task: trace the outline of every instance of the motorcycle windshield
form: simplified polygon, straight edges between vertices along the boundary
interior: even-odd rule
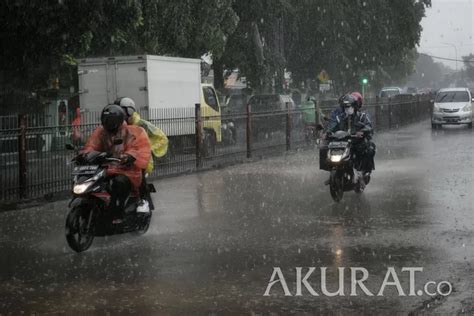
[[[351,135],[348,132],[344,131],[338,131],[334,133],[332,137],[335,139],[343,139]]]

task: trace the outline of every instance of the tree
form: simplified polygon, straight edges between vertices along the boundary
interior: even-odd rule
[[[3,28],[0,38],[2,45],[2,52],[0,56],[1,74],[5,79],[1,84],[3,95],[15,96],[20,95],[29,96],[32,92],[37,94],[51,86],[52,82],[62,75],[66,75],[66,81],[70,80],[71,70],[66,66],[75,62],[75,57],[82,57],[93,51],[97,54],[120,51],[127,43],[126,34],[140,25],[140,8],[137,0],[122,1],[118,0],[78,0],[38,1],[5,0],[0,3],[0,22]],[[10,101],[6,97],[4,104]]]
[[[283,86],[284,72],[287,62],[288,48],[291,41],[291,34],[294,30],[292,18],[294,14],[293,9],[288,0],[264,0],[258,1],[242,0],[235,2],[233,7],[239,18],[239,22],[235,31],[230,37],[225,48],[225,53],[219,62],[223,68],[228,70],[239,68],[240,73],[245,76],[250,86],[257,91],[271,91],[274,86],[277,90],[281,90]],[[220,82],[215,82],[216,86],[221,86]]]
[[[474,81],[474,54],[470,54],[467,56],[463,56],[463,61],[466,68],[466,74],[469,79],[473,81]]]
[[[237,67],[253,89],[260,91],[283,90],[285,71],[290,71],[296,85],[314,78],[324,68],[338,84],[341,91],[350,87],[358,87],[361,75],[373,74],[372,83],[380,84],[407,76],[414,70],[415,53],[414,48],[419,40],[421,27],[419,23],[430,0],[335,0],[330,2],[322,0],[205,0],[63,0],[40,2],[21,0],[5,0],[0,3],[0,22],[3,28],[0,38],[3,50],[0,57],[2,85],[3,89],[18,90],[27,94],[47,88],[57,76],[76,77],[70,65],[74,65],[78,57],[138,54],[156,54],[197,58],[208,52],[212,55],[216,86],[222,88],[225,74]]]
[[[413,50],[419,40],[421,30],[420,21],[424,14],[425,6],[430,5],[430,1],[420,1],[410,0],[392,1],[388,0],[374,1],[359,0],[355,1],[300,1],[294,0],[293,4],[296,8],[298,22],[294,45],[289,59],[288,68],[297,82],[303,82],[307,79],[314,79],[321,69],[325,69],[341,86],[340,90],[359,87],[360,75],[372,72],[376,75],[370,80],[377,85],[389,80],[395,80],[412,72],[415,55]]]
[[[60,83],[69,82],[77,75],[70,66],[74,66],[78,58],[86,57],[137,54],[161,54],[174,56],[198,58],[205,53],[210,52],[218,58],[222,55],[226,41],[237,25],[237,17],[232,8],[232,0],[212,0],[208,1],[192,0],[181,1],[161,0],[62,0],[41,2],[21,0],[4,0],[0,5],[0,22],[4,30],[0,35],[3,51],[0,57],[2,77],[7,79],[1,84],[4,91],[19,91],[28,95],[48,88],[60,76]]]

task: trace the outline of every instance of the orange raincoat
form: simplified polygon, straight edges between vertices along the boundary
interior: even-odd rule
[[[135,190],[138,190],[142,181],[142,171],[146,168],[151,157],[151,146],[147,134],[143,128],[136,126],[128,125],[124,122],[115,135],[108,132],[101,126],[94,130],[81,153],[87,153],[92,151],[107,152],[111,153],[113,157],[118,158],[122,155],[131,155],[136,159],[131,167],[126,167],[116,163],[111,163],[107,171],[107,175],[123,174],[129,178]],[[113,145],[115,139],[122,139],[123,143],[119,145]]]

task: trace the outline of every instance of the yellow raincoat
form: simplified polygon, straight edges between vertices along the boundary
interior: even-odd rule
[[[139,113],[134,112],[131,118],[131,125],[135,125],[143,128],[146,132],[148,136],[150,142],[151,148],[152,153],[154,157],[159,158],[163,157],[167,153],[168,147],[168,138],[161,129],[155,126],[151,123],[145,120],[141,119]],[[153,172],[154,166],[153,157],[152,156],[145,170],[147,174]]]

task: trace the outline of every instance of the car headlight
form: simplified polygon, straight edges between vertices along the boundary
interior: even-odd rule
[[[472,108],[471,104],[468,104],[462,108],[462,111],[465,112],[471,112]]]
[[[433,110],[433,112],[440,112],[440,107],[438,105],[434,105]]]
[[[78,195],[82,194],[87,191],[87,190],[94,182],[90,181],[92,182],[85,182],[80,184],[74,185],[73,189],[73,193]]]
[[[335,162],[336,163],[341,161],[343,155],[341,154],[337,155],[330,155],[332,156],[330,158],[331,162]]]

